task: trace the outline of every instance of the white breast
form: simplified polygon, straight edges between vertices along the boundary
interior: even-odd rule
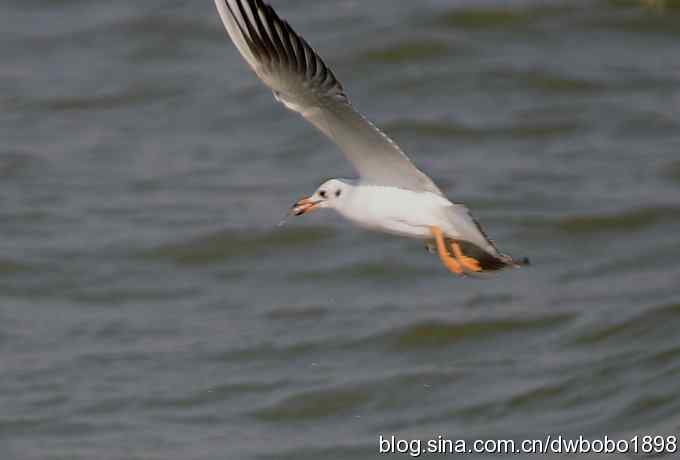
[[[448,234],[455,232],[444,217],[443,208],[453,205],[450,201],[439,195],[428,192],[416,192],[404,189],[380,186],[361,185],[355,187],[345,199],[338,202],[336,208],[342,215],[360,226],[374,230],[415,238],[431,238],[430,226],[437,225]]]

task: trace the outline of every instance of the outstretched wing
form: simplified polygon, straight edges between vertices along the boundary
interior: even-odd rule
[[[287,22],[280,19],[272,7],[260,0],[214,0],[229,36],[250,66],[265,84],[272,89],[276,98],[288,108],[299,113],[337,144],[358,172],[363,182],[442,194],[430,178],[414,166],[398,145],[352,107],[340,83],[332,72],[304,39],[293,30]]]

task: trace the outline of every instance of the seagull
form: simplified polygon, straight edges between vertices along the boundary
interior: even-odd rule
[[[229,36],[240,53],[255,73],[273,92],[274,98],[290,110],[298,113],[338,145],[359,175],[359,179],[330,179],[321,184],[313,194],[296,202],[289,213],[299,216],[321,208],[333,209],[357,225],[372,230],[423,240],[428,251],[437,253],[444,266],[456,275],[476,274],[529,264],[528,258],[517,260],[500,252],[464,204],[451,202],[425,173],[415,166],[397,144],[353,107],[342,85],[331,70],[301,35],[295,32],[288,22],[281,19],[270,5],[261,0],[215,0],[216,7]]]

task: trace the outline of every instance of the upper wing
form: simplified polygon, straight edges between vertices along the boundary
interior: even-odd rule
[[[272,8],[261,0],[214,0],[229,35],[239,51],[263,82],[272,89],[276,98],[288,108],[298,112],[337,144],[358,172],[362,180],[373,184],[394,186],[419,191],[441,192],[429,177],[415,167],[398,145],[352,107],[339,81],[304,39],[293,30],[286,21],[281,20]]]

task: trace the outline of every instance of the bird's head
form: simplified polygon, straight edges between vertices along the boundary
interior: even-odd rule
[[[336,208],[346,196],[351,186],[348,182],[338,179],[330,179],[321,184],[311,196],[300,199],[291,207],[291,213],[297,216],[302,215],[314,210],[322,208]]]

